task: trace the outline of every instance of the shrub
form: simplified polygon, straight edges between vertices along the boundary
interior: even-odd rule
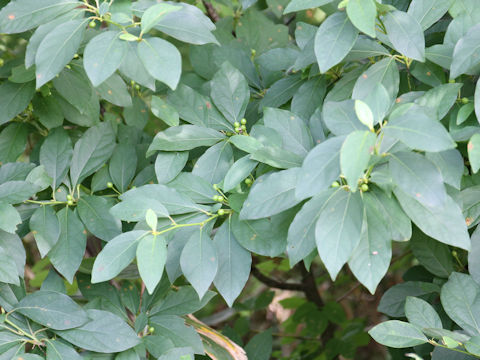
[[[476,226],[480,220],[480,178],[479,91],[476,84],[480,69],[479,42],[480,2],[473,0],[255,0],[171,2],[155,1],[1,0],[0,19],[0,151],[0,359],[113,359],[181,359],[205,358],[220,359],[306,359],[361,358],[357,348],[367,345],[366,329],[376,342],[387,346],[392,359],[468,359],[480,357],[480,240]],[[246,317],[270,304],[275,294],[270,290],[253,300],[257,287],[248,285],[248,296],[236,302],[237,322],[219,332],[196,319],[191,313],[211,314],[222,308],[213,287],[231,308],[250,278],[250,272],[268,287],[303,292],[305,297],[287,296],[279,302],[294,315],[272,326],[287,333],[276,333],[261,326],[253,338],[245,327]],[[338,303],[357,288],[352,276],[372,295],[388,272],[390,278],[377,310],[391,318],[370,329],[364,316],[348,317]],[[287,355],[273,348],[293,342]],[[271,276],[293,277],[301,282],[278,281]],[[334,291],[344,286],[351,289],[343,296]],[[391,281],[396,273],[402,273],[404,282]],[[321,282],[330,289],[319,293]],[[243,350],[243,340],[252,337]]]

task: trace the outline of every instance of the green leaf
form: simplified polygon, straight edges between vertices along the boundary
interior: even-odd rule
[[[8,181],[0,185],[0,201],[12,204],[17,204],[22,202],[28,199],[36,194],[40,190],[40,186],[31,183],[27,181]]]
[[[269,108],[264,108],[264,123],[266,127],[276,130],[282,138],[283,142],[283,148],[286,150],[304,157],[313,146],[313,142],[308,128],[304,121],[291,112],[284,110]]]
[[[435,166],[422,155],[411,152],[400,152],[391,155],[389,162],[390,173],[394,182],[402,191],[426,206],[430,207],[441,206],[445,204],[447,194],[443,183],[443,179],[440,173]]]
[[[348,17],[355,27],[360,31],[374,38],[376,37],[376,33],[375,28],[377,11],[375,3],[373,0],[349,0],[347,4],[346,10]]]
[[[152,235],[150,234],[141,239],[136,250],[137,265],[141,277],[149,293],[152,294],[161,279],[165,265],[167,256],[167,250],[165,238],[160,235]]]
[[[442,322],[439,316],[433,307],[427,302],[419,298],[409,296],[406,298],[405,309],[405,313],[408,320],[411,324],[416,326],[420,328],[443,328]]]
[[[24,0],[11,2],[0,11],[0,32],[9,34],[20,33],[34,28],[49,21],[54,18],[79,6],[81,3],[77,1],[69,0]]]
[[[435,153],[426,153],[427,159],[434,163],[440,171],[442,175],[444,182],[456,188],[456,189],[460,189],[461,185],[461,179],[463,174],[464,168],[463,158],[459,151],[454,149],[444,151]]]
[[[241,221],[237,213],[232,216],[232,230],[236,239],[243,247],[252,252],[260,255],[274,257],[284,252],[286,248],[287,236],[287,230],[292,218],[288,211],[263,219]]]
[[[143,64],[151,76],[169,86],[173,91],[177,86],[180,78],[181,70],[181,57],[180,53],[176,47],[170,43],[162,39],[154,37],[154,38],[143,39],[138,45],[138,54]]]
[[[0,280],[5,283],[12,284],[19,286],[20,284],[17,269],[15,262],[12,258],[7,252],[6,250],[0,247]]]
[[[480,81],[477,80],[476,87],[475,86],[474,100],[475,114],[477,117],[477,119],[480,118]]]
[[[121,222],[115,219],[110,213],[111,203],[106,198],[84,195],[78,199],[77,207],[80,218],[83,222],[88,230],[97,237],[105,241],[109,241],[117,236],[121,233]]]
[[[358,31],[352,24],[345,13],[335,13],[330,16],[321,24],[315,37],[315,55],[321,72],[324,73],[337,64],[342,61],[352,48],[356,41],[358,36]]]
[[[323,107],[323,119],[328,129],[334,134],[339,136],[342,135],[347,135],[353,131],[360,130],[365,130],[365,126],[359,121],[354,108],[355,100],[346,100],[339,102],[326,102]]]
[[[296,114],[303,119],[309,119],[319,107],[319,101],[323,101],[327,88],[325,77],[317,77],[310,79],[304,83],[302,85],[294,95],[292,99],[291,106],[291,111]]]
[[[202,299],[217,274],[218,264],[218,259],[217,252],[210,237],[208,232],[201,227],[200,230],[195,231],[189,239],[181,253],[180,262],[181,268],[186,278],[192,285],[195,289],[200,299]]]
[[[90,321],[80,327],[73,329],[60,331],[56,331],[57,334],[69,342],[83,349],[103,353],[112,353],[124,351],[135,346],[141,342],[135,333],[132,328],[119,317],[109,312],[95,309],[88,309],[87,314]]]
[[[199,157],[191,173],[202,178],[213,184],[218,184],[223,180],[233,163],[233,151],[231,145],[227,142],[221,142],[214,145],[207,150],[203,155]]]
[[[444,14],[448,11],[452,4],[452,0],[413,0],[410,4],[407,13],[410,15],[421,25],[423,30],[425,30],[429,28],[439,20],[443,17]]]
[[[254,336],[248,343],[245,348],[248,358],[252,359],[261,360],[266,360],[270,359],[272,351],[273,343],[272,332],[272,328],[262,332]]]
[[[437,110],[437,119],[441,120],[446,116],[450,109],[454,104],[458,96],[458,93],[462,87],[463,84],[455,83],[448,83],[436,87],[428,91],[422,96],[415,100],[416,104]]]
[[[166,3],[160,3],[150,7],[146,10],[142,16],[141,21],[141,25],[142,33],[146,33],[150,31],[160,20],[164,16],[169,13],[177,11],[181,9],[181,6],[174,5]]]
[[[178,3],[182,6],[181,10],[169,13],[162,17],[154,28],[174,38],[191,44],[200,45],[210,43],[219,44],[212,32],[215,28],[215,26],[209,18],[197,7],[184,3]]]
[[[457,114],[456,123],[458,125],[460,125],[466,121],[467,121],[470,116],[474,111],[474,103],[470,103],[463,105],[460,109]]]
[[[117,204],[110,209],[110,212],[115,218],[126,221],[141,221],[145,219],[146,214],[147,210],[152,209],[157,215],[165,218],[169,216],[169,213],[165,206],[159,201],[150,197],[142,196],[133,197],[121,202],[122,203]]]
[[[232,223],[230,216],[220,227],[217,231],[213,240],[218,256],[218,270],[214,280],[214,285],[231,308],[235,300],[240,294],[244,287],[249,277],[250,273],[252,259],[251,254],[238,243],[232,231]]]
[[[159,152],[156,159],[155,164],[155,171],[158,183],[161,184],[167,184],[177,176],[183,169],[188,159],[188,152]]]
[[[28,317],[36,322],[55,330],[64,330],[78,327],[84,324],[88,321],[87,313],[76,303],[68,296],[58,292],[41,290],[30,294],[22,299],[15,307],[16,311]]]
[[[13,83],[5,80],[0,86],[0,104],[2,111],[0,114],[0,125],[5,123],[12,119],[27,107],[35,92],[35,86],[33,82],[21,83]]]
[[[74,349],[74,348],[58,340],[53,339],[48,341],[46,346],[47,352],[47,358],[53,360],[82,360],[82,358]]]
[[[410,242],[411,248],[414,255],[423,267],[436,276],[447,279],[454,269],[453,262],[453,258],[450,250],[448,246],[437,241],[420,233],[416,233]],[[433,327],[432,325],[427,327]]]
[[[265,146],[252,153],[250,159],[258,161],[264,163],[276,168],[283,169],[288,169],[296,167],[300,167],[302,163],[302,157],[298,155],[283,149],[276,146]]]
[[[395,10],[397,11],[388,12],[385,16],[383,21],[386,29],[389,40],[391,41],[395,49],[401,53],[401,54],[418,61],[425,62],[425,40],[422,28],[415,18],[404,12]]]
[[[122,193],[126,191],[135,174],[136,169],[137,165],[137,157],[136,153],[135,148],[128,144],[118,144],[113,152],[112,156],[109,163],[109,172],[112,180],[117,189]]]
[[[469,272],[474,280],[478,283],[480,283],[480,262],[478,256],[480,249],[480,242],[479,238],[480,232],[480,228],[477,227],[471,236],[471,249],[469,252],[468,256]]]
[[[349,267],[357,279],[373,294],[374,294],[378,285],[387,271],[392,257],[392,251],[391,242],[386,225],[383,221],[381,210],[377,208],[373,199],[369,197],[364,197],[365,211],[365,215],[360,241],[358,245],[353,252],[348,262]]]
[[[23,280],[26,262],[26,253],[22,241],[18,235],[5,232],[0,229],[0,247],[4,249],[7,257],[13,260],[16,266],[16,271],[12,274],[22,278]]]
[[[315,231],[315,235],[318,252],[332,279],[335,279],[339,271],[348,260],[352,253],[359,243],[362,229],[364,211],[361,197],[359,193],[353,193],[338,189],[326,202],[326,204],[317,221]]]
[[[405,212],[412,220],[424,233],[437,240],[443,243],[461,248],[466,250],[470,250],[470,239],[468,233],[466,224],[460,208],[457,204],[451,197],[447,196],[443,205],[430,207],[407,195],[397,188],[395,194]]]
[[[161,336],[169,339],[174,344],[175,348],[185,348],[190,349],[189,352],[193,351],[198,354],[204,351],[201,338],[194,328],[186,324],[184,319],[178,316],[170,315],[162,315],[158,314],[150,318],[149,321],[156,330]],[[174,356],[170,359],[182,359]],[[162,357],[158,358],[163,360]],[[169,358],[164,360],[170,360]]]
[[[173,315],[181,316],[196,312],[204,307],[216,294],[214,291],[208,291],[200,301],[193,287],[187,285],[179,287],[178,291],[174,292],[168,292],[164,299],[160,302],[156,303],[150,311],[150,314]]]
[[[181,126],[168,128],[167,130],[157,133],[149,148],[148,147],[147,155],[156,150],[173,151],[179,151],[190,150],[202,146],[211,146],[225,138],[225,135],[215,130],[193,125],[179,125]]]
[[[45,98],[41,96],[37,96],[32,99],[32,104],[35,112],[38,117],[41,124],[49,130],[58,127],[62,125],[64,120],[64,116],[59,104],[57,100],[54,96],[49,96]]]
[[[181,214],[192,212],[205,211],[203,207],[194,203],[190,198],[172,188],[159,184],[148,184],[128,191],[120,196],[121,201],[128,201],[142,199],[142,200],[147,199],[155,200],[164,205],[172,215]],[[157,210],[155,207],[151,207],[159,216],[162,212]],[[146,216],[143,213],[142,219]],[[117,204],[114,208],[118,206]],[[149,208],[147,207],[145,211]]]
[[[310,197],[331,186],[332,182],[338,178],[340,174],[340,153],[341,147],[345,139],[344,137],[333,137],[316,146],[316,147],[309,152],[304,161],[300,172],[298,176],[297,185],[295,190],[295,194],[298,199],[304,199]]]
[[[245,152],[249,153],[253,153],[263,147],[262,143],[258,140],[251,136],[235,135],[229,138],[229,142],[233,144],[239,149]]]
[[[144,231],[138,230],[134,230],[120,234],[108,242],[96,258],[92,270],[92,283],[96,283],[109,280],[118,275],[135,257],[137,247],[140,240],[148,234]]]
[[[60,227],[60,234],[58,240],[47,255],[57,271],[61,274],[71,283],[73,283],[73,278],[82,261],[86,246],[86,233],[83,225],[79,219],[77,214],[65,207],[57,213]]]
[[[148,209],[146,212],[145,216],[145,220],[147,224],[153,232],[156,232],[158,223],[158,218],[154,211],[152,209]]]
[[[418,328],[406,322],[395,320],[391,320],[382,323],[376,326],[369,331],[374,340],[383,345],[395,348],[405,348],[420,345],[428,342],[428,340]]]
[[[77,51],[83,39],[88,19],[79,19],[65,22],[55,27],[41,42],[36,53],[35,59],[36,87],[39,88],[55,77],[73,58]]]
[[[89,41],[84,51],[84,68],[88,76],[94,87],[96,87],[109,78],[120,66],[127,51],[127,43],[119,39],[119,31],[106,31],[96,36]]]
[[[44,190],[51,186],[52,184],[52,179],[47,173],[43,165],[41,165],[36,167],[27,175],[26,181],[38,186],[38,191]]]
[[[248,155],[241,158],[234,163],[230,168],[226,174],[224,179],[223,186],[223,190],[227,192],[232,190],[244,180],[255,168],[259,163],[251,159]]]
[[[266,174],[258,178],[254,183],[244,204],[240,213],[240,219],[245,220],[250,220],[264,218],[277,214],[294,206],[300,202],[295,196],[295,189],[297,185],[297,179],[300,169],[298,168],[294,168],[278,172]]]
[[[368,131],[356,131],[349,134],[342,145],[340,153],[340,162],[341,170],[347,181],[352,192],[356,192],[358,185],[358,181],[362,176],[368,165],[369,161],[374,149],[375,143],[377,139],[375,133]]]
[[[73,155],[72,142],[67,132],[62,127],[58,127],[50,131],[50,132],[40,148],[40,154],[39,156],[40,164],[44,166],[47,173],[53,180],[52,189],[57,189],[60,184],[64,181],[70,167],[71,161]]]
[[[187,196],[192,200],[197,203],[201,203],[205,204],[214,203],[213,199],[212,199],[214,195],[218,195],[217,191],[213,188],[212,184],[208,182],[204,179],[191,173],[187,172],[182,172],[171,182],[167,185],[170,187],[177,190],[178,192]]]
[[[461,74],[473,72],[479,63],[478,56],[480,52],[479,39],[479,32],[480,26],[476,25],[469,30],[457,43],[455,46],[452,58],[452,62],[450,68],[450,79],[455,79]]]
[[[399,90],[399,71],[394,57],[387,57],[372,65],[364,72],[358,78],[354,85],[352,97],[354,99],[359,99],[364,101],[377,87],[379,83],[383,85],[390,97],[391,102],[395,101]]]
[[[179,115],[176,109],[160,97],[156,96],[152,96],[151,103],[151,110],[154,115],[164,121],[167,125],[172,126],[179,126]]]
[[[241,72],[239,71],[228,62],[222,64],[219,70],[212,79],[211,88],[211,96],[214,103],[220,111],[230,123],[240,122],[244,116],[250,97],[250,93],[247,81]]]
[[[441,302],[444,309],[450,318],[468,333],[471,335],[478,335],[480,331],[480,297],[478,296],[480,292],[480,287],[470,275],[453,272],[450,276],[448,281],[443,286],[441,292]]]
[[[97,87],[96,86],[96,90],[100,97],[115,105],[123,107],[128,107],[132,106],[132,99],[127,87],[125,83],[122,78],[118,74],[114,73]]]
[[[42,258],[46,255],[59,239],[60,233],[60,224],[55,212],[51,206],[41,206],[31,215],[29,226],[35,238],[36,244]]]
[[[364,102],[360,100],[355,100],[355,104],[354,106],[356,115],[360,122],[366,126],[371,130],[373,130],[374,121],[374,117],[372,111],[369,106],[369,105]]]
[[[434,152],[444,151],[455,147],[455,143],[443,125],[428,114],[427,109],[411,104],[401,108],[403,110],[400,114],[396,113],[391,115],[388,123],[383,130],[385,134],[403,142],[412,149]],[[396,109],[400,112],[400,107]]]
[[[283,14],[287,14],[293,12],[309,9],[321,6],[329,3],[333,1],[331,0],[291,0],[285,9]]]
[[[127,50],[119,69],[122,74],[141,85],[142,85],[152,90],[155,90],[155,80],[149,73],[143,64],[139,56],[138,51],[138,42],[137,41],[133,42],[127,42]]]
[[[17,229],[17,225],[21,223],[22,221],[18,212],[12,205],[2,202],[0,202],[0,212],[2,215],[0,218],[0,229],[10,233],[15,233]]]
[[[315,250],[316,246],[315,237],[315,226],[318,219],[328,201],[334,192],[334,189],[328,189],[321,192],[304,204],[300,211],[299,210],[288,229],[287,248],[287,252],[291,268],[292,267]]]
[[[294,74],[283,78],[275,82],[267,91],[264,97],[261,101],[259,105],[259,109],[266,107],[279,107],[289,101],[297,92],[301,86],[303,82],[303,80],[299,74]]]
[[[72,164],[70,168],[70,175],[73,187],[80,183],[88,176],[100,169],[103,165],[110,157],[115,147],[115,135],[111,126],[109,123],[102,123],[88,129],[76,143],[74,149],[72,160]]]
[[[470,162],[472,169],[473,173],[477,173],[480,168],[480,134],[477,133],[472,136],[469,141],[467,146],[468,152],[468,158]]]
[[[465,347],[468,352],[474,355],[480,356],[480,336],[478,336],[478,335],[471,338],[465,343]]]

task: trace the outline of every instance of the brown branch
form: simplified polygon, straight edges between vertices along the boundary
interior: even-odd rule
[[[259,269],[254,266],[252,266],[252,275],[258,280],[268,286],[274,288],[285,290],[301,291],[305,291],[305,288],[303,284],[299,283],[284,283],[268,277],[261,273]]]
[[[219,16],[212,4],[206,1],[207,0],[202,0],[202,2],[207,12],[208,17],[215,23],[219,20]]]

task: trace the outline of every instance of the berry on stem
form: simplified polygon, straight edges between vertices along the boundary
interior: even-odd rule
[[[244,181],[246,185],[251,185],[253,183],[252,179],[248,178],[246,179],[244,180],[246,181]]]
[[[466,97],[463,97],[461,100],[461,101],[463,104],[467,104],[469,101],[470,100]]]
[[[364,193],[365,192],[369,190],[369,186],[368,185],[364,183],[364,184],[361,185],[361,189]]]
[[[234,127],[236,128],[240,127],[240,123],[238,122],[234,122]]]
[[[331,184],[331,187],[335,188],[340,186],[339,182],[335,181]]]
[[[93,19],[91,22],[90,20],[89,27],[91,28],[95,28],[96,27],[96,23]]]
[[[218,213],[219,216],[221,216],[225,215],[225,210],[223,209],[219,209],[217,213]]]
[[[247,121],[244,117],[241,121],[242,126],[243,125],[246,125]]]
[[[107,187],[109,188],[113,188],[113,183],[111,182],[107,182]]]
[[[68,200],[67,203],[67,205],[71,206],[75,204],[74,203],[72,200]]]

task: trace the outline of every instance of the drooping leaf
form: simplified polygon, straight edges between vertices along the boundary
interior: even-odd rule
[[[0,229],[7,232],[11,233],[15,233],[17,229],[17,225],[22,222],[20,215],[16,209],[10,204],[5,203],[0,201],[0,212],[2,215],[0,218]]]
[[[439,316],[433,307],[427,302],[419,298],[409,296],[406,300],[405,309],[405,313],[408,320],[412,325],[415,325],[421,328],[443,328],[442,322]]]
[[[185,276],[195,289],[200,299],[202,299],[216,276],[219,262],[217,252],[209,235],[202,227],[190,237],[181,254],[180,261],[181,268]]]
[[[325,124],[332,133],[339,136],[344,135],[348,135],[350,132],[358,130],[365,130],[365,125],[360,122],[355,112],[354,105],[355,103],[352,99],[339,102],[325,102],[323,109],[323,119]]]
[[[191,173],[202,178],[212,184],[217,184],[222,181],[233,163],[233,151],[231,145],[227,142],[221,142],[210,147],[203,155],[199,157]]]
[[[350,0],[347,5],[346,10],[348,17],[353,24],[357,29],[374,38],[376,35],[375,31],[375,27],[377,11],[375,3],[373,0]]]
[[[188,152],[159,152],[156,159],[155,164],[155,171],[158,183],[160,184],[164,184],[168,183],[172,180],[181,172],[185,165],[188,159]]]
[[[452,0],[413,0],[410,4],[407,13],[413,17],[421,25],[423,30],[427,29],[437,22],[449,9],[452,5]]]
[[[136,250],[137,265],[139,270],[140,275],[149,293],[152,294],[161,279],[165,265],[167,256],[167,250],[165,238],[160,235],[152,235],[150,234],[141,239]]]
[[[450,68],[450,78],[453,79],[464,73],[468,73],[473,70],[480,62],[477,60],[480,49],[478,45],[479,32],[480,26],[476,25],[469,30],[457,43],[455,46],[452,58],[452,62]]]
[[[30,219],[30,229],[34,235],[36,244],[41,256],[44,257],[56,243],[58,241],[60,234],[60,224],[53,207],[47,206],[42,206],[33,213]]]
[[[396,50],[408,57],[423,62],[425,59],[425,41],[423,32],[421,26],[413,16],[401,11],[393,11],[387,13],[383,21],[389,38]]]
[[[111,158],[109,164],[109,172],[113,183],[117,188],[122,193],[126,191],[135,174],[137,163],[137,155],[135,149],[131,145],[125,144],[118,144],[114,150]]]
[[[360,241],[364,212],[362,200],[359,193],[352,193],[339,189],[329,198],[317,221],[315,229],[315,235],[318,252],[332,279],[335,279],[339,271],[348,260]]]
[[[468,153],[468,157],[472,168],[473,173],[477,173],[480,168],[480,134],[474,134],[470,139],[467,146]]]
[[[250,253],[239,245],[232,231],[232,222],[230,216],[217,231],[213,240],[218,256],[218,270],[214,280],[214,284],[222,296],[230,307],[243,289],[249,277],[252,262]]]
[[[226,191],[230,191],[235,187],[249,175],[254,169],[258,164],[258,162],[251,160],[249,156],[247,155],[236,161],[230,168],[226,174],[224,179],[223,188]]]
[[[48,256],[51,262],[58,271],[60,273],[71,283],[73,282],[73,278],[82,261],[86,246],[86,233],[83,225],[79,219],[77,214],[67,207],[66,207],[57,213],[60,227],[60,234],[58,240],[48,253]]]
[[[160,21],[162,17],[171,12],[178,11],[182,7],[171,4],[165,3],[160,3],[150,7],[143,13],[141,21],[141,28],[143,33],[147,33],[152,28]]]
[[[18,83],[19,84],[8,81],[4,81],[0,86],[0,106],[2,107],[2,111],[0,114],[0,125],[9,121],[21,112],[27,107],[35,92],[35,87],[34,82]]]
[[[73,154],[72,143],[68,133],[63,128],[60,127],[53,129],[43,143],[40,150],[40,164],[44,166],[47,173],[53,180],[52,187],[55,190],[64,180],[68,172]]]
[[[446,278],[454,271],[453,258],[450,250],[448,246],[417,232],[411,240],[411,248],[414,255],[418,260],[420,264],[433,274],[439,277]]]

